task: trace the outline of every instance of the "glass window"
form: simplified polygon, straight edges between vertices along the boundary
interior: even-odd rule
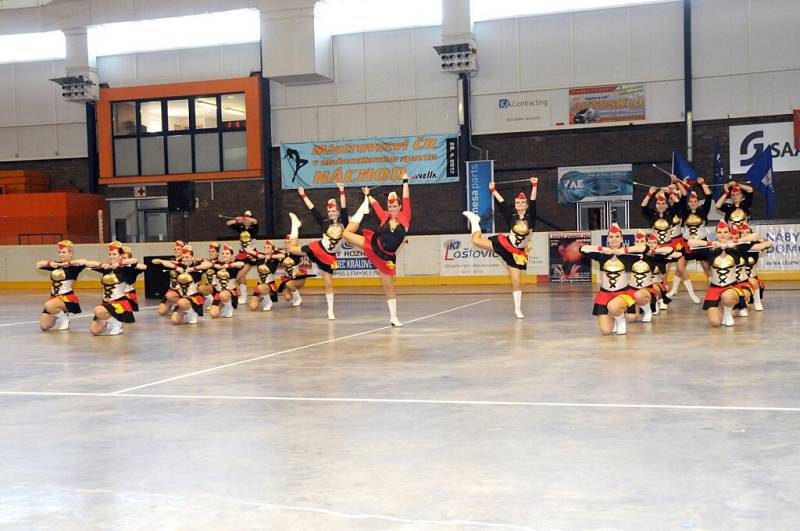
[[[182,100],[169,100],[167,103],[167,111],[168,131],[184,131],[190,129],[189,114],[189,108],[188,99]]]
[[[220,171],[220,166],[219,135],[215,133],[208,133],[204,134],[199,134],[195,135],[195,168],[196,172],[211,172]]]
[[[155,137],[141,137],[140,142],[142,175],[163,175],[165,172],[164,149],[164,136],[157,136]]]
[[[246,132],[240,131],[228,132],[223,133],[223,165],[224,171],[242,170],[247,168],[247,143]]]
[[[114,140],[114,148],[115,176],[133,176],[138,175],[137,148],[137,138],[123,138]]]
[[[163,131],[162,122],[161,101],[149,101],[147,102],[141,102],[140,107],[141,129],[141,133],[157,133]]]
[[[115,136],[136,135],[136,117],[135,102],[113,102],[112,109],[113,133]]]
[[[196,98],[195,103],[195,127],[198,129],[213,129],[217,128],[217,111],[218,105],[216,96],[206,97]]]
[[[192,173],[191,142],[191,135],[172,135],[167,137],[168,147],[168,170],[170,174]]]
[[[7,35],[0,35],[0,63],[27,62],[49,59],[62,59],[66,57],[66,41],[63,31],[52,31],[41,33],[31,33]],[[15,6],[8,5],[2,7],[8,9]],[[13,23],[8,26],[13,30]],[[9,5],[14,2],[5,2]],[[28,24],[19,24],[23,26]]]
[[[224,128],[230,130],[239,130],[245,128],[246,113],[245,96],[242,92],[238,94],[226,94],[221,96],[222,108],[222,119]]]

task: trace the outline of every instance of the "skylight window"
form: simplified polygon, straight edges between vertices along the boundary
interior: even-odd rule
[[[0,35],[0,63],[25,62],[44,60],[61,59],[66,58],[66,43],[64,35],[61,31],[51,31],[53,32]]]
[[[332,35],[414,27],[442,25],[442,0],[321,0],[315,7],[315,18],[323,33]]]
[[[573,11],[590,10],[663,2],[665,0],[501,0],[471,0],[471,17],[473,22],[487,20],[540,15]]]

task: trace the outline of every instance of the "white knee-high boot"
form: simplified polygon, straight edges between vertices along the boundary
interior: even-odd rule
[[[686,288],[690,298],[695,304],[700,304],[700,299],[696,295],[694,291],[691,279],[687,279],[682,282]]]
[[[523,319],[525,315],[521,311],[521,305],[522,291],[516,290],[517,291],[512,291],[512,295],[514,303],[514,309],[516,318]]]
[[[335,317],[333,309],[334,305],[334,293],[326,293],[325,296],[328,310],[327,311],[329,320],[335,320]]]
[[[403,325],[399,320],[397,316],[397,303],[396,299],[387,299],[387,305],[389,309],[390,315],[390,322],[392,326],[398,327],[402,327]]]

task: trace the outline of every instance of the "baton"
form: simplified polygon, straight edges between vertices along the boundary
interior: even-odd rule
[[[237,219],[236,217],[232,217],[219,214],[218,213],[218,218],[230,220]]]
[[[650,165],[655,168],[671,178],[672,176],[673,175],[669,172],[663,169],[657,165],[655,164]]]
[[[530,182],[530,178],[527,178],[523,179],[513,180],[507,181],[495,182],[495,186],[507,184],[517,183],[524,182]]]

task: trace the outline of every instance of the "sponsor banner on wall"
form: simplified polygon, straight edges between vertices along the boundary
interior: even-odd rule
[[[762,237],[773,242],[773,248],[766,253],[762,253],[757,266],[759,270],[768,271],[800,270],[800,223],[790,225],[754,225],[753,229]]]
[[[335,277],[344,277],[348,278],[363,277],[375,277],[379,275],[377,271],[363,252],[363,251],[353,246],[349,243],[344,241],[337,255],[337,263],[338,267],[335,271]]]
[[[729,127],[729,147],[730,169],[731,174],[740,174],[745,173],[755,161],[759,153],[768,147],[772,153],[773,171],[791,171],[800,170],[800,150],[794,144],[794,122],[771,123],[736,126]]]
[[[489,183],[493,181],[494,173],[494,160],[483,160],[481,161],[467,161],[467,209],[481,217],[481,229],[483,233],[493,233],[495,229],[494,226],[494,202],[489,187]]]
[[[550,232],[549,241],[550,283],[591,283],[591,277],[592,273],[591,262],[586,256],[580,253],[580,247],[587,244],[591,244],[591,232]]]
[[[607,123],[612,122],[626,122],[646,119],[645,109],[646,105],[645,87],[643,83],[638,84],[628,84],[574,88],[569,90],[569,124]]]
[[[622,164],[618,165],[611,165],[568,167],[558,168],[558,204],[568,204],[588,201],[631,200],[633,192],[633,172],[631,164]]]
[[[355,187],[385,184],[400,184],[403,172],[409,176],[412,184],[432,184],[458,182],[457,153],[457,142],[455,137],[443,135],[416,136],[363,139],[322,142],[311,142],[282,144],[280,149],[281,159],[282,189],[309,188],[332,188],[339,182]]]
[[[551,125],[551,107],[548,93],[520,92],[516,93],[499,95],[496,99],[495,111],[496,115],[495,126],[504,131],[526,131],[547,128]]]
[[[474,276],[507,275],[507,267],[504,261],[493,251],[485,250],[474,247],[470,235],[441,235],[440,240],[440,255],[441,259],[440,276]],[[531,243],[531,251],[528,258],[528,268],[526,273],[531,275],[546,274],[547,268],[547,234],[543,232],[534,234]]]

